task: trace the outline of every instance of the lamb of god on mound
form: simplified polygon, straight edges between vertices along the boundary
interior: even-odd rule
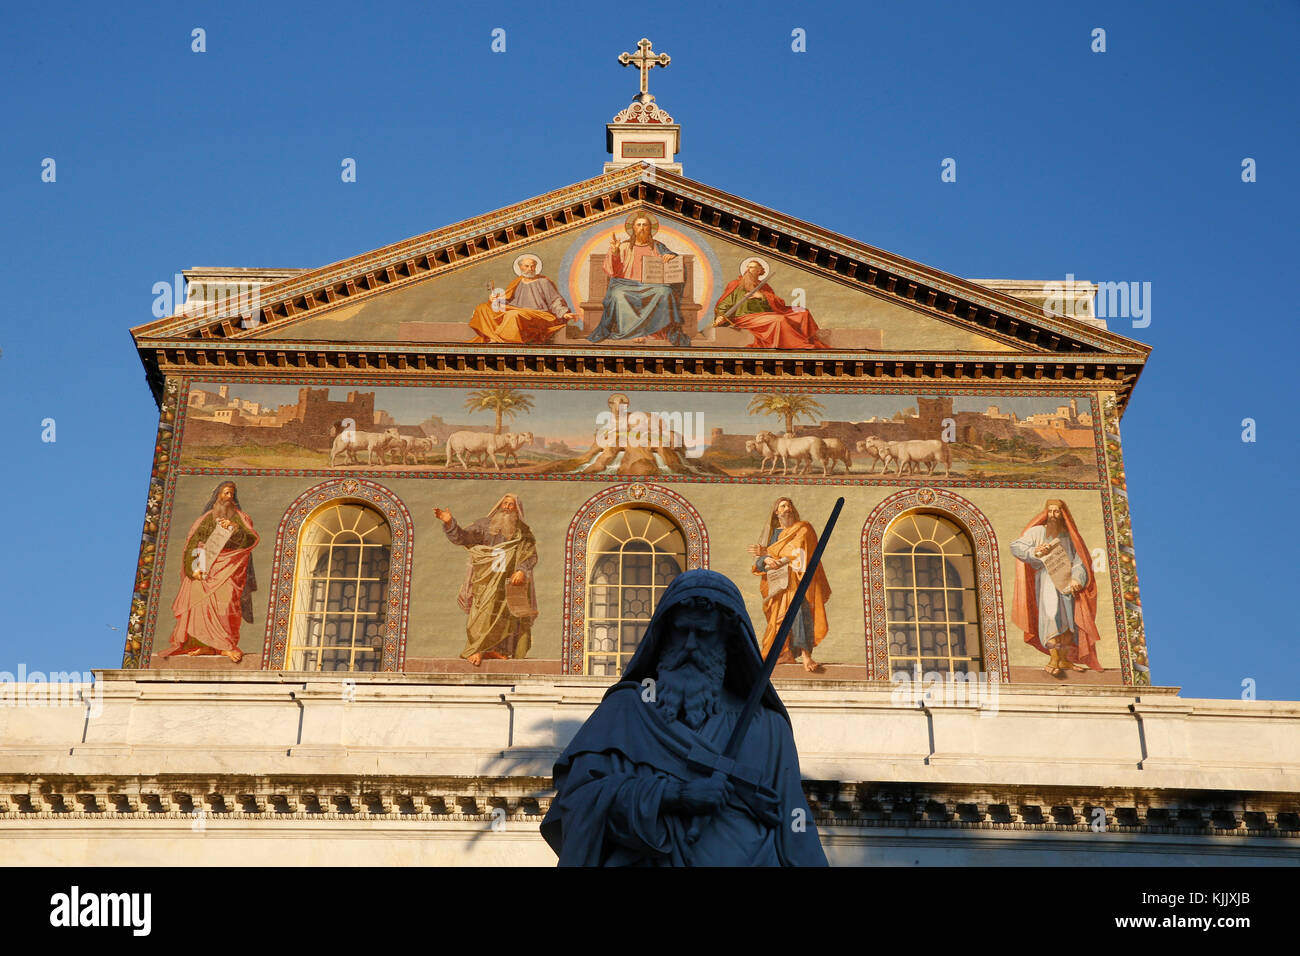
[[[541,259],[533,254],[522,254],[514,260],[514,268],[517,278],[504,289],[494,287],[493,283],[488,283],[489,301],[476,306],[468,325],[476,334],[475,343],[539,344],[547,342],[570,321],[578,319],[551,279],[541,274]]]

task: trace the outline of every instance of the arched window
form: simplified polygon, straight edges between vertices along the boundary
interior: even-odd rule
[[[362,503],[334,500],[316,510],[304,523],[299,535],[288,651],[289,669],[307,671],[380,671],[387,620],[386,593],[390,569],[392,536],[390,527],[381,513]]]
[[[664,589],[681,571],[708,566],[709,548],[707,532],[697,510],[683,497],[663,486],[640,482],[629,482],[609,486],[597,492],[580,507],[569,525],[565,542],[565,580],[562,622],[561,672],[618,676],[636,649]]]
[[[371,480],[348,476],[327,479],[301,493],[285,512],[276,533],[272,573],[272,598],[261,665],[263,669],[321,671],[401,671],[404,662],[413,554],[413,523],[408,509],[391,490]]]
[[[588,541],[587,633],[584,674],[618,676],[641,640],[659,599],[666,587],[686,568],[686,542],[682,531],[668,516],[651,508],[628,506],[609,511],[593,527]]]
[[[927,673],[952,674],[985,673],[990,682],[1010,679],[996,537],[989,522],[971,502],[950,491],[929,487],[899,490],[877,505],[864,524],[861,541],[864,579],[868,680],[890,680],[901,672],[922,680]]]
[[[892,522],[884,542],[884,570],[890,673],[908,672],[915,681],[927,674],[971,673],[981,671],[981,650],[972,543],[963,530],[953,522],[935,514],[911,513]]]

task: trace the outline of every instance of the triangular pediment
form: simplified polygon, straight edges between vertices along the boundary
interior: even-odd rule
[[[310,354],[345,368],[350,360],[324,358],[342,351],[363,353],[358,367],[423,366],[430,349],[482,363],[486,354],[540,353],[669,355],[676,364],[713,355],[716,361],[847,361],[881,374],[990,374],[1000,378],[1004,367],[1033,377],[1116,378],[1129,390],[1150,349],[1092,322],[1056,314],[1024,283],[981,284],[938,271],[661,170],[632,166],[320,269],[261,274],[261,284],[132,330],[155,384],[158,356],[181,343],[204,354],[197,361],[242,364],[305,364]],[[680,275],[633,274],[621,259],[608,269],[611,237],[618,255],[639,258],[629,237],[632,220],[641,214],[653,220],[653,250],[679,260]],[[744,264],[758,259],[759,290],[735,289]],[[534,312],[510,326],[510,308]],[[526,275],[525,259],[537,263],[536,276]],[[492,300],[492,290],[507,290],[506,300]]]
[[[531,304],[539,306],[559,293],[558,317],[576,316],[544,339],[545,343],[578,347],[595,345],[590,336],[604,318],[608,276],[605,268],[611,235],[625,236],[625,221],[647,207],[638,206],[597,217],[584,227],[482,257],[458,269],[352,302],[345,302],[248,332],[247,338],[341,342],[462,343],[483,340],[475,328],[475,313],[491,312],[490,289],[508,289],[520,274],[520,258],[540,264],[540,273],[529,281],[542,284],[547,292]],[[762,295],[751,296],[757,314],[768,315],[773,305],[806,312],[823,345],[836,350],[1013,352],[1023,350],[1004,336],[981,334],[832,277],[825,276],[730,238],[712,236],[685,219],[652,210],[657,226],[653,239],[683,258],[683,280],[677,302],[691,347],[736,348],[762,347],[754,339],[766,335],[767,347],[808,348],[817,340],[804,328],[774,342],[769,330],[746,331],[742,315],[717,326],[718,303],[725,300],[744,263],[760,260],[763,282],[781,302],[770,302]],[[637,337],[601,339],[605,348],[629,344]],[[544,332],[534,332],[533,340],[506,344],[538,344]]]
[[[1084,322],[1046,314],[1025,301],[820,230],[761,207],[734,209],[726,222],[721,210],[738,200],[679,177],[633,169],[602,176],[506,209],[317,270],[306,270],[257,289],[259,315],[235,298],[203,313],[175,315],[133,330],[137,339],[218,338],[289,342],[440,343],[472,342],[476,334],[468,328],[475,308],[488,304],[491,288],[507,288],[519,275],[518,259],[533,256],[577,319],[544,342],[516,343],[584,346],[607,287],[601,274],[611,235],[626,239],[628,218],[641,210],[656,219],[655,241],[683,256],[686,273],[678,298],[692,346],[744,348],[752,337],[726,324],[713,331],[718,304],[746,261],[761,260],[763,280],[785,307],[806,310],[832,350],[900,352],[1057,352],[1131,353],[1144,347]],[[715,209],[677,195],[666,202],[668,189],[713,201]],[[610,337],[605,346],[625,344]]]

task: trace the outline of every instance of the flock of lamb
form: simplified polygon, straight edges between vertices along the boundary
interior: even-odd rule
[[[838,463],[843,463],[846,473],[852,470],[853,460],[852,452],[841,439],[816,436],[777,435],[769,431],[760,431],[745,445],[747,453],[761,456],[760,473],[767,473],[767,465],[771,461],[771,474],[775,474],[777,459],[781,461],[782,475],[789,474],[790,461],[794,463],[794,475],[806,473],[819,466],[825,475],[829,475]],[[951,475],[951,450],[949,444],[940,440],[910,440],[890,442],[872,436],[856,442],[856,451],[865,454],[870,461],[869,472],[874,472],[877,461],[882,464],[882,474],[893,464],[897,474],[916,472],[921,465],[928,465],[928,475],[933,475],[939,463],[945,466],[945,475]]]
[[[833,472],[836,465],[842,463],[847,474],[853,469],[853,454],[841,439],[816,436],[778,435],[765,429],[746,442],[746,452],[760,457],[760,474],[775,473],[779,458],[782,476],[792,473],[799,476],[819,466],[825,476]],[[414,464],[434,459],[438,438],[401,436],[396,427],[378,431],[360,431],[348,419],[333,425],[329,463],[332,468],[341,460],[358,465],[360,452],[365,452],[367,464]],[[457,431],[447,438],[443,468],[451,468],[453,457],[463,468],[486,467],[488,462],[499,472],[504,464],[519,464],[518,451],[535,441],[531,432],[493,434],[473,431]],[[951,475],[951,451],[948,443],[938,440],[911,440],[888,442],[873,436],[856,442],[856,451],[870,459],[869,472],[874,472],[878,461],[884,474],[893,464],[896,474],[914,473],[924,464],[932,476],[940,463]]]
[[[333,425],[329,463],[332,468],[342,459],[351,464],[359,464],[359,452],[365,452],[367,464],[418,464],[423,460],[433,460],[438,442],[437,436],[415,437],[402,436],[394,426],[381,431],[357,430],[349,418]],[[463,468],[469,468],[471,463],[484,468],[489,461],[498,472],[503,464],[518,463],[518,451],[535,440],[531,432],[495,434],[469,431],[458,431],[447,437],[445,467],[450,468],[454,456]]]

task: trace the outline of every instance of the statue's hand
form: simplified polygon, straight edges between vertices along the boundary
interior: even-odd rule
[[[526,576],[524,571],[520,570],[516,570],[512,575],[509,582],[512,585],[518,586],[524,584],[526,581]]]
[[[729,800],[733,792],[733,787],[726,777],[700,777],[681,785],[676,806],[689,815],[704,816],[716,814]]]

